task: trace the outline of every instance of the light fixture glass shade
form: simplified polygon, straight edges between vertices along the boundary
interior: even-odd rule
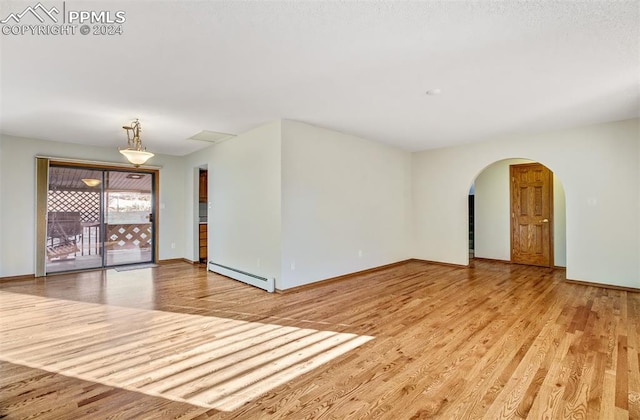
[[[81,179],[86,185],[90,187],[94,187],[100,184],[101,182],[101,180],[99,179],[87,178],[85,179]]]
[[[125,156],[130,163],[137,167],[145,163],[149,159],[154,156],[154,154],[146,151],[146,148],[142,145],[142,141],[140,137],[141,127],[140,121],[137,119],[128,126],[123,126],[127,134],[127,141],[128,147],[125,149],[119,149],[119,152]]]
[[[140,150],[126,149],[122,149],[118,151],[125,156],[129,162],[133,164],[137,167],[145,163],[149,159],[155,155],[150,152]]]

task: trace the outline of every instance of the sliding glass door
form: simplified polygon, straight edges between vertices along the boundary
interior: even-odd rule
[[[116,171],[106,171],[105,176],[105,238],[106,266],[151,262],[153,258],[153,229],[152,178],[151,174]]]
[[[155,178],[153,173],[123,170],[117,170],[57,165],[52,164],[49,169],[49,181],[47,199],[47,224],[45,272],[50,273],[150,262],[154,262],[154,198]]]

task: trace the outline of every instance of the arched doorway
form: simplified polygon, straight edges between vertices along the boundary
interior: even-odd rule
[[[511,233],[510,190],[509,167],[513,165],[532,163],[536,161],[520,158],[512,158],[498,161],[484,168],[476,177],[470,188],[470,194],[473,193],[473,210],[469,209],[469,215],[473,214],[473,232],[469,234],[473,239],[473,252],[469,257],[494,260],[511,261]],[[566,224],[565,195],[563,186],[558,177],[553,175],[553,259],[555,267],[566,267]]]

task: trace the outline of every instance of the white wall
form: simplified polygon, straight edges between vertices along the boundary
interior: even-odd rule
[[[510,208],[509,165],[514,164],[531,162],[525,159],[509,159],[494,163],[484,169],[475,180],[474,242],[474,257],[485,258],[510,261]]]
[[[205,164],[209,167],[209,193],[213,206],[209,215],[209,254],[216,260],[250,271],[275,276],[279,290],[412,257],[456,264],[468,264],[468,243],[467,194],[474,179],[488,164],[521,155],[547,165],[563,183],[566,196],[566,259],[568,279],[640,288],[640,125],[637,119],[542,134],[505,138],[469,145],[411,154],[373,142],[292,121],[271,123],[186,157],[157,156],[149,163],[160,166],[160,259],[196,257],[194,233],[197,189],[194,167]],[[90,160],[122,162],[122,156],[114,149],[0,136],[0,277],[34,273],[35,179],[35,155],[47,155]]]
[[[554,205],[553,215],[554,229],[554,265],[558,267],[566,267],[566,202],[565,191],[561,179],[554,173],[553,183],[554,195],[553,199]]]
[[[282,281],[281,288],[289,288],[361,270],[407,259],[411,206],[411,161],[409,153],[389,146],[352,136],[294,121],[282,121]]]
[[[123,163],[123,158],[116,149],[37,140],[1,135],[0,140],[0,197],[0,215],[0,277],[34,274],[35,236],[35,156],[39,155],[108,162]],[[179,157],[156,155],[148,164],[163,167],[160,171],[159,209],[159,259],[181,258],[184,251],[184,234],[179,223],[175,222],[184,219],[183,168],[183,160]],[[176,248],[172,249],[170,244],[175,242]]]
[[[630,287],[640,287],[640,265],[638,261],[640,251],[639,218],[639,125],[637,119],[560,131],[499,139],[463,146],[421,152],[413,154],[414,257],[456,264],[468,264],[468,244],[467,197],[470,185],[483,168],[496,161],[517,156],[525,156],[550,168],[559,178],[564,186],[566,201],[566,252],[567,278]]]
[[[294,121],[278,121],[260,127],[185,157],[185,186],[186,242],[185,255],[190,259],[197,259],[195,230],[188,227],[196,224],[197,180],[195,169],[207,164],[209,184],[209,260],[261,275],[276,277],[276,287],[281,290],[401,260],[408,258],[408,237],[410,218],[410,154],[388,146]]]
[[[475,218],[474,222],[475,230],[475,245],[474,253],[476,257],[510,261],[510,202],[509,165],[532,162],[526,159],[507,159],[495,163],[485,168],[475,180],[476,189],[475,198]],[[566,267],[566,226],[564,190],[558,176],[554,174],[553,181],[554,225],[554,265],[562,267]]]
[[[197,204],[197,181],[194,168],[204,165],[208,166],[208,260],[258,275],[276,278],[276,287],[280,289],[281,221],[281,130],[280,120],[259,127],[185,157],[186,190],[185,211],[187,215],[184,228],[187,232],[187,258],[196,260],[197,249],[193,249],[193,233],[191,227],[195,225],[197,212],[193,209]]]

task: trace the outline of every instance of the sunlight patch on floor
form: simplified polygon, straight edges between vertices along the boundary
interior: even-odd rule
[[[263,394],[370,341],[374,337],[205,316],[120,307],[0,292],[0,360],[23,365],[89,381],[223,411],[232,411]]]

